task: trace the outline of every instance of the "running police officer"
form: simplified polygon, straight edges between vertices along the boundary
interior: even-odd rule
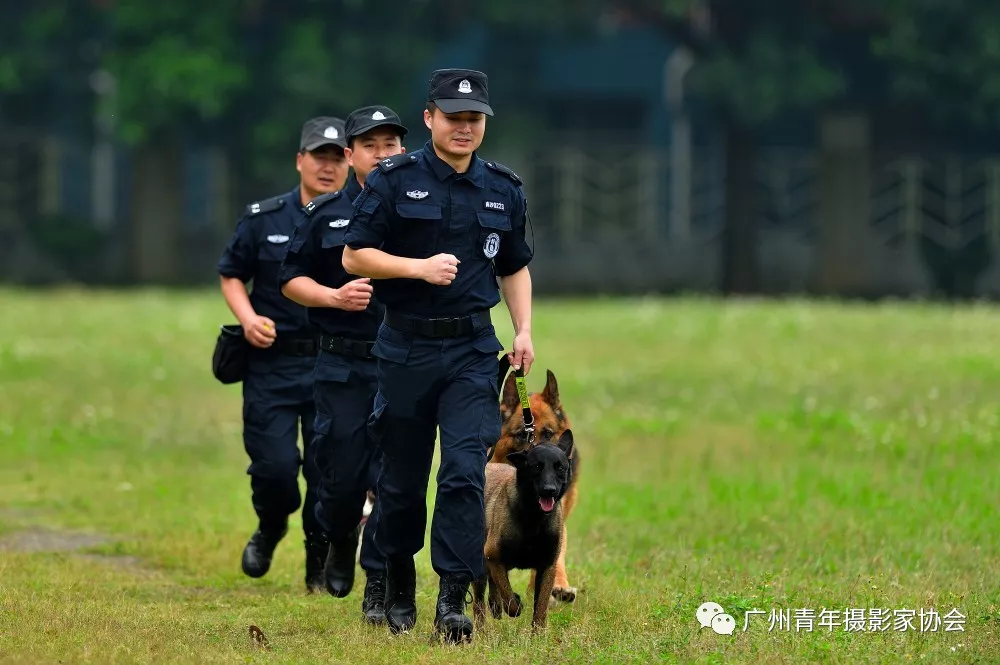
[[[527,266],[533,255],[524,238],[527,207],[519,177],[503,165],[477,157],[490,109],[486,74],[471,69],[436,70],[431,76],[424,119],[432,138],[418,151],[382,160],[368,176],[347,229],[343,262],[347,272],[374,278],[376,295],[387,309],[373,351],[378,358],[378,392],[368,428],[382,448],[383,464],[377,487],[379,516],[375,541],[387,560],[386,615],[392,632],[407,631],[416,623],[414,555],[422,548],[426,518],[425,501],[437,425],[440,429],[441,456],[431,538],[431,562],[440,580],[434,628],[452,642],[471,638],[473,626],[464,609],[470,581],[484,574],[484,485],[487,448],[499,439],[501,425],[497,385],[499,343],[489,313],[503,293],[515,330],[511,364],[528,372],[534,356],[530,334],[531,282]]]
[[[320,116],[304,122],[296,162],[300,184],[285,194],[250,204],[217,265],[226,302],[243,327],[244,335],[252,347],[243,386],[243,440],[251,463],[247,472],[251,477],[252,503],[260,523],[243,551],[242,570],[250,577],[261,577],[268,572],[276,545],[287,534],[288,518],[302,503],[302,524],[305,535],[307,590],[314,591],[323,587],[323,564],[328,550],[314,512],[319,477],[310,453],[315,411],[312,388],[312,375],[318,349],[317,333],[308,321],[305,308],[285,298],[279,290],[278,271],[289,241],[297,225],[304,219],[304,205],[319,195],[341,189],[347,176],[343,120]],[[297,481],[301,464],[307,487],[303,502]],[[303,444],[301,458],[297,442],[300,420]],[[245,284],[252,279],[253,287],[249,297]]]
[[[375,358],[370,352],[385,309],[373,299],[369,278],[355,278],[343,269],[341,256],[353,199],[346,189],[322,195],[306,206],[307,221],[294,232],[279,277],[282,292],[289,298],[307,307],[309,320],[321,331],[320,352],[314,375],[314,395],[316,407],[315,436],[311,447],[320,476],[316,517],[330,545],[325,571],[325,585],[331,596],[346,597],[353,587],[359,524],[369,488],[374,486],[379,461],[367,437],[367,420],[371,412],[377,388]],[[356,192],[377,161],[402,152],[401,142],[407,131],[393,111],[383,105],[359,108],[348,116],[345,129],[347,159],[356,171],[352,179]],[[361,565],[368,575],[361,609],[369,622],[384,622],[385,560],[374,547],[374,526],[378,519],[376,507],[365,529],[361,549]]]

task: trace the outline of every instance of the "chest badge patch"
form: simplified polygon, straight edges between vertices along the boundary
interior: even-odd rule
[[[503,202],[487,201],[484,203],[484,207],[489,210],[497,210],[495,211],[505,212],[505,205]]]
[[[426,191],[413,190],[406,192],[406,197],[416,200],[421,200],[427,197],[430,193]]]
[[[500,244],[500,237],[498,233],[492,232],[486,237],[483,248],[484,254],[487,258],[492,259],[497,255]]]
[[[287,242],[290,236],[278,234],[273,235],[268,235],[267,238],[268,241],[275,244],[281,244]]]
[[[344,219],[342,218],[340,219],[333,220],[328,223],[331,228],[342,228],[348,225],[350,219]]]

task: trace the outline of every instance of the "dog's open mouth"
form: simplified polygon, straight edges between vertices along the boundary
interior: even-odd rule
[[[555,499],[551,497],[539,497],[539,504],[542,511],[546,513],[550,512],[554,509],[555,503]]]

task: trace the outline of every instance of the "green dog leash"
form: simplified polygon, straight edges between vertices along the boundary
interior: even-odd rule
[[[535,429],[522,366],[514,369],[515,383],[521,405],[525,431],[527,435],[529,448],[533,445]],[[498,392],[502,392],[504,382],[510,369],[510,361],[505,353],[500,359],[500,366],[497,383],[498,387]],[[489,447],[487,458],[487,463],[492,459],[496,444]]]

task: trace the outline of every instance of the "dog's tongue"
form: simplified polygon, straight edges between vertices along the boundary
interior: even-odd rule
[[[543,498],[539,498],[539,504],[543,512],[549,512],[553,510],[555,502],[554,498],[548,497]]]

